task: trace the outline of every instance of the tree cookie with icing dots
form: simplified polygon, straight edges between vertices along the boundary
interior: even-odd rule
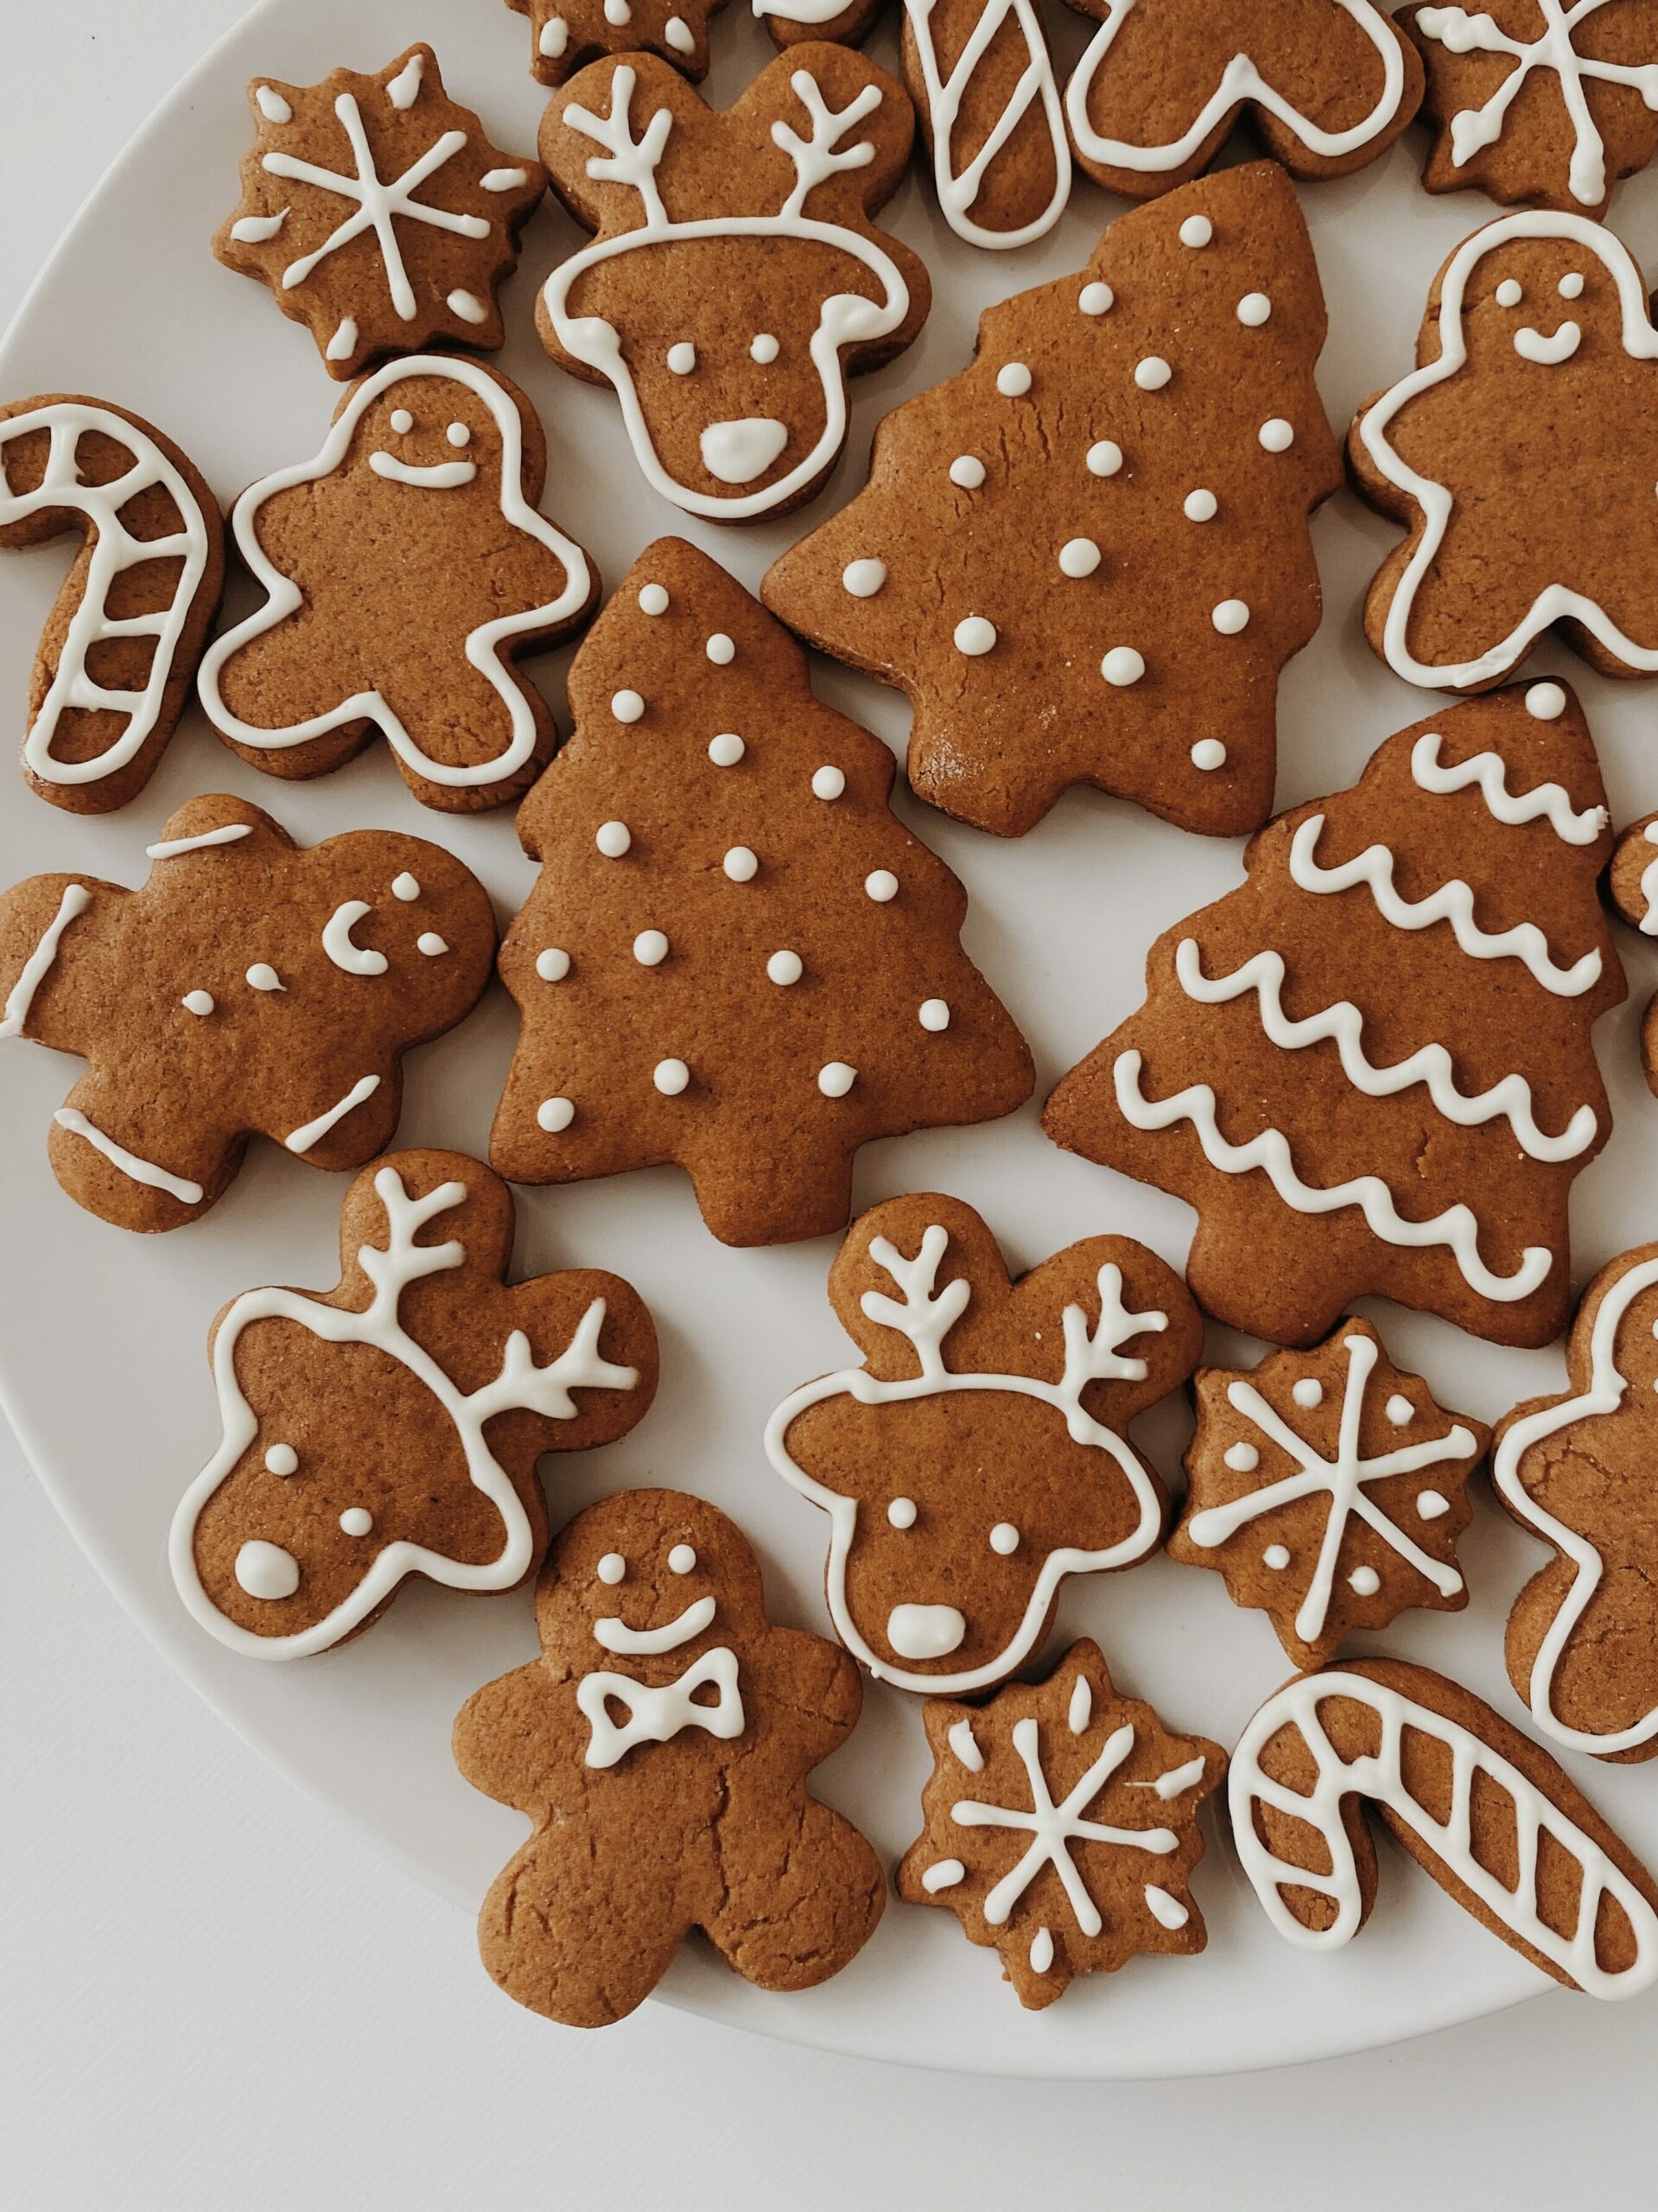
[[[1658,936],[1658,813],[1638,819],[1618,836],[1606,887],[1615,909],[1628,924],[1648,938]],[[1648,1089],[1658,1096],[1658,995],[1655,995],[1643,1012],[1641,1035],[1642,1060]]]
[[[1156,1553],[1163,1537],[1168,1495],[1156,1472],[1127,1440],[1131,1422],[1190,1377],[1202,1352],[1202,1319],[1178,1275],[1139,1243],[1104,1236],[1077,1243],[1015,1280],[984,1221],[962,1201],[924,1193],[877,1205],[854,1224],[829,1275],[829,1299],[863,1361],[802,1386],[771,1417],[765,1448],[778,1473],[830,1518],[825,1591],[836,1633],[875,1676],[912,1691],[969,1695],[994,1688],[1040,1648],[1066,1576],[1131,1567]]]
[[[1418,3],[1401,10],[1394,20],[1420,54],[1427,79],[1423,114],[1436,132],[1423,174],[1426,187],[1436,194],[1474,187],[1502,204],[1521,202],[1597,216],[1604,213],[1617,181],[1646,167],[1658,145],[1658,0],[1490,0],[1481,7]]]
[[[885,1903],[885,1876],[873,1848],[851,1822],[808,1794],[806,1776],[848,1738],[859,1716],[862,1695],[855,1667],[827,1639],[770,1622],[754,1552],[732,1521],[702,1500],[668,1490],[625,1491],[582,1512],[556,1539],[537,1588],[540,1656],[477,1692],[458,1716],[453,1739],[457,1766],[473,1787],[530,1816],[535,1832],[492,1886],[480,1918],[483,1963],[506,1993],[531,2010],[572,2026],[605,2026],[627,2015],[657,1986],[689,1932],[700,1928],[730,1967],[757,1987],[782,1992],[815,1987],[842,1969],[873,1933]]]
[[[269,815],[241,798],[217,795],[194,799],[168,818],[142,889],[70,874],[35,876],[0,896],[0,1037],[25,1037],[89,1062],[54,1118],[48,1152],[59,1183],[80,1205],[116,1225],[139,1231],[170,1230],[204,1214],[237,1175],[250,1135],[263,1134],[313,1167],[357,1168],[391,1141],[400,1113],[402,1052],[454,1027],[474,1006],[488,982],[496,933],[488,893],[461,863],[427,841],[378,830],[348,833],[302,850]]]
[[[1065,110],[1077,161],[1106,189],[1142,200],[1166,192],[1206,168],[1246,110],[1270,154],[1296,177],[1310,181],[1344,176],[1376,159],[1399,137],[1417,111],[1424,89],[1421,61],[1397,25],[1369,0],[1070,0],[1070,6],[1101,22],[1065,87]]]
[[[773,563],[761,587],[765,603],[816,647],[907,693],[914,710],[907,773],[916,794],[947,813],[1003,836],[1026,832],[1073,782],[1093,783],[1189,830],[1231,836],[1258,827],[1273,804],[1279,673],[1317,629],[1322,605],[1306,518],[1341,482],[1340,461],[1313,378],[1326,323],[1317,268],[1293,188],[1273,163],[1230,169],[1109,225],[1083,271],[1015,296],[984,313],[972,365],[891,413],[878,428],[867,487]]]
[[[1151,1707],[1116,1693],[1098,1645],[1085,1638],[1073,1644],[1042,1685],[1009,1684],[981,1707],[931,1699],[923,1711],[935,1769],[922,1793],[925,1830],[899,1865],[895,1885],[906,1902],[953,1910],[970,1942],[998,1950],[1005,1976],[1026,2009],[1045,2008],[1081,1974],[1116,1971],[1135,1955],[1193,1955],[1205,1948],[1206,1929],[1188,1885],[1205,1847],[1197,1813],[1226,1774],[1226,1753],[1209,1739],[1170,1734]]]
[[[1185,1459],[1189,1491],[1168,1548],[1172,1558],[1222,1573],[1235,1604],[1267,1611],[1286,1652],[1303,1669],[1323,1664],[1354,1631],[1383,1629],[1407,1607],[1461,1610],[1468,1590],[1456,1560],[1457,1543],[1471,1515],[1465,1486],[1484,1452],[1490,1433],[1483,1424],[1441,1410],[1421,1378],[1394,1369],[1373,1325],[1349,1316],[1325,1343],[1309,1352],[1275,1352],[1250,1371],[1201,1369],[1194,1382],[1198,1426]]]
[[[546,189],[539,162],[505,154],[488,141],[477,115],[447,97],[433,50],[423,43],[411,46],[377,75],[340,69],[311,87],[257,79],[248,87],[256,142],[241,163],[242,200],[215,235],[213,250],[225,266],[265,283],[283,315],[308,327],[329,375],[353,380],[373,360],[435,341],[493,351],[505,338],[496,288],[517,264],[518,234]]]
[[[592,64],[553,98],[541,126],[540,151],[556,191],[595,241],[561,263],[543,288],[537,320],[548,353],[571,374],[614,388],[638,466],[653,489],[694,516],[736,523],[785,514],[818,490],[841,452],[848,426],[847,377],[888,362],[918,335],[931,304],[927,276],[918,257],[872,220],[902,179],[914,133],[913,108],[901,85],[859,54],[823,43],[797,48],[764,70],[728,111],[714,111],[671,67],[648,54]]]
[[[1610,1135],[1610,1109],[1591,1043],[1592,1025],[1626,995],[1596,888],[1612,846],[1598,767],[1585,717],[1564,686],[1542,683],[1452,708],[1384,741],[1354,787],[1282,814],[1245,849],[1246,883],[1163,934],[1147,957],[1147,1002],[1061,1082],[1047,1105],[1044,1127],[1059,1145],[1185,1198],[1199,1214],[1186,1274],[1201,1304],[1231,1325],[1287,1345],[1314,1344],[1358,1296],[1382,1294],[1502,1344],[1540,1346],[1564,1328],[1570,1304],[1569,1190]]]
[[[618,54],[647,52],[672,66],[691,82],[701,82],[709,67],[708,20],[726,4],[726,0],[505,0],[512,10],[529,18],[531,38],[531,73],[541,85],[554,89],[595,59]]]
[[[588,1450],[625,1436],[649,1409],[657,1381],[657,1340],[649,1313],[627,1282],[596,1269],[568,1269],[508,1286],[514,1205],[505,1184],[466,1155],[422,1148],[393,1154],[364,1170],[346,1193],[340,1221],[341,1282],[330,1293],[266,1287],[244,1293],[218,1315],[208,1341],[224,1433],[217,1452],[182,1497],[171,1529],[170,1561],[181,1598],[196,1620],[233,1650],[266,1659],[300,1658],[334,1646],[369,1627],[412,1573],[457,1590],[488,1593],[513,1589],[534,1573],[546,1546],[549,1520],[535,1465],[542,1452]]]
[[[102,400],[54,393],[0,407],[0,548],[26,548],[76,529],[84,541],[43,629],[30,677],[22,766],[31,789],[53,804],[75,813],[102,813],[124,805],[148,784],[186,704],[224,582],[224,529],[218,502],[203,477],[175,443],[142,418]]]
[[[1375,1844],[1363,1815],[1367,1800],[1399,1843],[1464,1910],[1553,1980],[1604,1999],[1633,1997],[1658,1981],[1658,1885],[1550,1756],[1467,1690],[1425,1667],[1376,1657],[1296,1676],[1259,1708],[1232,1754],[1228,1789],[1234,1838],[1243,1870],[1277,1932],[1302,1948],[1328,1954],[1348,1943],[1369,1917],[1379,1877]]]
[[[263,606],[215,640],[202,660],[199,690],[207,717],[239,757],[270,774],[300,779],[333,772],[383,734],[410,791],[426,806],[458,813],[511,804],[533,783],[557,742],[552,713],[516,662],[578,628],[598,601],[599,578],[584,550],[537,510],[546,473],[546,445],[536,412],[514,385],[484,364],[450,355],[418,355],[384,365],[345,394],[318,455],[264,477],[241,495],[232,515],[238,552],[265,595]]]
[[[1349,437],[1355,486],[1378,512],[1406,524],[1409,533],[1375,575],[1363,618],[1372,647],[1401,678],[1419,685],[1477,692],[1507,678],[1553,628],[1602,674],[1628,677],[1658,674],[1658,607],[1649,584],[1658,550],[1658,341],[1640,268],[1612,232],[1583,217],[1544,210],[1505,215],[1463,241],[1436,277],[1418,345],[1418,369],[1362,406]]]
[[[673,1160],[689,1172],[708,1228],[728,1244],[779,1243],[840,1230],[849,1217],[854,1154],[865,1141],[924,1127],[976,1122],[1010,1112],[1030,1095],[1034,1071],[1023,1039],[958,942],[968,905],[958,880],[891,814],[893,756],[878,739],[816,700],[803,651],[715,563],[683,540],[662,539],[644,552],[577,653],[569,681],[576,731],[518,813],[519,836],[542,872],[501,950],[500,973],[522,1012],[523,1031],[491,1137],[493,1165],[516,1181],[562,1183]]]

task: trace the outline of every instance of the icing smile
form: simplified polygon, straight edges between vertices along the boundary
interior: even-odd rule
[[[1568,320],[1547,338],[1532,326],[1521,327],[1514,333],[1515,349],[1525,359],[1541,365],[1557,365],[1571,359],[1579,346],[1582,334],[1578,322]]]
[[[594,1638],[602,1648],[613,1653],[646,1656],[659,1655],[677,1649],[703,1633],[715,1618],[716,1605],[714,1597],[707,1595],[690,1605],[672,1621],[657,1629],[635,1629],[617,1617],[604,1617],[594,1622]]]
[[[389,480],[416,487],[435,488],[458,488],[472,482],[477,474],[476,464],[468,461],[452,461],[422,466],[406,463],[378,449],[370,454],[370,467],[375,474]]]

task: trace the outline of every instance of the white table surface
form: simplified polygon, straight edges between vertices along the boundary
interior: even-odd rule
[[[651,2004],[619,2028],[589,2037],[519,2013],[484,1976],[466,1923],[307,1801],[226,1731],[157,1658],[73,1547],[8,1433],[0,1433],[0,2208],[19,2212],[247,2212],[548,2205],[616,2212],[646,2204],[851,2212],[1059,2204],[1358,2212],[1414,2200],[1439,2211],[1553,2204],[1585,2192],[1650,2197],[1649,2103],[1658,2069],[1658,1995],[1623,2008],[1550,1995],[1474,2026],[1358,2059],[1233,2081],[1121,2088],[969,2080],[835,2059],[723,2031]],[[236,0],[0,0],[0,326],[41,258],[132,129],[241,8]],[[0,1314],[26,1294],[26,1262],[0,1262]]]

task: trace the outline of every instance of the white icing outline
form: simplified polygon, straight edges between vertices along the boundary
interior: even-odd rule
[[[1051,230],[1066,205],[1071,184],[1071,161],[1058,89],[1045,34],[1031,0],[983,0],[980,16],[948,79],[941,78],[931,20],[937,0],[905,0],[905,10],[920,63],[932,142],[932,163],[936,197],[951,230],[966,242],[991,250],[1008,250],[1033,242]],[[1040,99],[1057,175],[1052,195],[1044,211],[1017,230],[991,230],[972,221],[969,213],[988,171],[1032,105]],[[1030,59],[980,149],[963,170],[955,170],[951,141],[964,96],[988,48],[1010,18],[1016,22]]]
[[[1474,785],[1491,817],[1504,826],[1524,826],[1541,817],[1561,841],[1578,848],[1592,844],[1609,825],[1609,811],[1604,805],[1575,810],[1567,791],[1557,782],[1545,782],[1520,795],[1509,791],[1506,762],[1497,751],[1487,749],[1448,767],[1440,766],[1439,755],[1443,739],[1439,733],[1426,733],[1413,746],[1410,772],[1419,788],[1435,795],[1450,795]]]

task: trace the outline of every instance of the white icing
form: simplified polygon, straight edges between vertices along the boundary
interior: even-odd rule
[[[951,483],[963,490],[975,490],[982,486],[986,478],[985,464],[975,455],[959,455],[951,461],[948,473]]]
[[[292,120],[292,107],[286,99],[270,86],[261,85],[254,87],[254,97],[263,118],[276,124],[285,124]]]
[[[164,859],[238,841],[251,833],[250,824],[231,823],[194,836],[157,842],[146,848],[146,856],[152,860]]]
[[[286,207],[272,214],[263,216],[251,214],[238,219],[231,225],[230,236],[240,243],[257,244],[267,242],[280,232],[290,210]]]
[[[296,1471],[299,1465],[298,1454],[292,1446],[279,1442],[268,1448],[264,1456],[264,1465],[268,1471],[283,1478],[289,1476]]]
[[[1262,327],[1271,316],[1271,302],[1267,296],[1258,291],[1245,296],[1238,303],[1236,312],[1238,321],[1248,327]]]
[[[298,1563],[286,1549],[263,1540],[251,1540],[239,1547],[233,1569],[238,1584],[250,1596],[263,1601],[279,1601],[294,1595],[302,1580]]]
[[[889,869],[878,869],[871,872],[864,880],[864,890],[872,901],[883,904],[891,902],[896,896],[899,887],[898,877]]]
[[[570,1126],[575,1117],[575,1106],[569,1098],[560,1096],[543,1100],[537,1109],[537,1118],[539,1126],[549,1134],[559,1134]]]
[[[535,964],[537,976],[544,982],[561,982],[568,976],[571,963],[569,953],[561,948],[549,947],[543,950],[537,957]]]
[[[203,1018],[212,1014],[215,1007],[215,1002],[211,994],[203,989],[194,989],[182,995],[181,1005],[194,1015]]]
[[[1078,296],[1078,306],[1081,312],[1091,317],[1097,317],[1109,311],[1115,303],[1115,296],[1111,287],[1102,281],[1095,280],[1084,284]]]
[[[1347,1579],[1350,1586],[1356,1594],[1365,1597],[1375,1595],[1381,1586],[1381,1579],[1376,1570],[1367,1565],[1363,1565],[1351,1571]]]
[[[1182,244],[1191,249],[1205,249],[1213,240],[1213,226],[1210,218],[1200,213],[1184,219],[1179,227],[1178,235]]]
[[[1244,601],[1235,598],[1220,601],[1212,610],[1211,620],[1213,626],[1218,633],[1226,636],[1239,635],[1248,626],[1250,617],[1250,609]]]
[[[1271,1570],[1281,1571],[1289,1566],[1291,1555],[1287,1548],[1280,1543],[1272,1543],[1264,1548],[1262,1554],[1263,1563]]]
[[[607,858],[618,859],[626,855],[632,848],[632,836],[627,825],[619,820],[613,819],[601,823],[595,833],[595,846],[599,852]]]
[[[948,1002],[939,998],[931,998],[924,1001],[918,1010],[918,1018],[922,1027],[931,1033],[941,1033],[950,1027],[950,1011]]]
[[[1245,1441],[1238,1441],[1229,1446],[1223,1455],[1225,1465],[1236,1471],[1246,1472],[1253,1471],[1259,1463],[1259,1452],[1255,1446]]]
[[[690,1573],[696,1565],[696,1555],[694,1548],[688,1544],[682,1543],[673,1547],[669,1553],[667,1563],[670,1572],[678,1576]]]
[[[1093,1701],[1091,1688],[1085,1675],[1079,1672],[1073,1687],[1067,1710],[1067,1724],[1071,1734],[1080,1734],[1085,1732],[1091,1719]]]
[[[1416,1509],[1420,1518],[1429,1521],[1439,1518],[1450,1510],[1449,1501],[1437,1491],[1427,1489],[1419,1492],[1416,1501]]]
[[[953,1605],[905,1603],[891,1609],[886,1624],[886,1639],[891,1648],[902,1658],[917,1662],[940,1659],[958,1649],[967,1632],[966,1618]]]
[[[677,1058],[666,1058],[657,1063],[653,1070],[652,1078],[654,1089],[664,1096],[677,1096],[683,1094],[690,1083],[690,1071],[685,1061]]]
[[[626,1565],[625,1556],[617,1553],[608,1553],[600,1558],[596,1571],[599,1580],[607,1586],[613,1586],[621,1582],[626,1577]]]
[[[905,1497],[893,1497],[888,1506],[886,1516],[889,1523],[896,1529],[907,1529],[914,1525],[918,1516],[918,1509],[914,1501]]]
[[[954,628],[954,643],[958,652],[969,658],[978,658],[988,653],[997,643],[997,632],[994,625],[984,618],[975,615],[964,618]]]
[[[1507,826],[1522,826],[1541,817],[1564,842],[1578,847],[1592,844],[1606,828],[1609,817],[1604,805],[1575,810],[1565,789],[1556,782],[1543,783],[1518,796],[1509,791],[1505,762],[1496,751],[1481,752],[1449,768],[1439,766],[1440,735],[1429,732],[1418,740],[1411,753],[1411,775],[1420,788],[1434,794],[1450,794],[1474,785],[1494,819]]]
[[[1092,538],[1078,537],[1069,540],[1061,547],[1058,557],[1058,565],[1064,575],[1074,580],[1080,580],[1093,575],[1100,566],[1102,558],[1101,549]]]
[[[1160,357],[1153,355],[1144,358],[1135,365],[1133,379],[1139,389],[1148,392],[1163,390],[1171,381],[1172,372],[1167,361]]]
[[[966,1870],[962,1862],[956,1859],[946,1859],[937,1862],[921,1875],[921,1885],[930,1895],[959,1885],[965,1878]]]
[[[278,992],[286,988],[271,963],[261,962],[251,964],[245,972],[245,981],[251,988],[262,992]]]
[[[638,691],[630,689],[621,689],[613,694],[610,702],[611,712],[615,720],[626,725],[632,725],[641,719],[645,709],[645,702]]]
[[[728,849],[722,860],[722,870],[727,879],[734,883],[747,883],[754,879],[759,865],[757,855],[749,847],[739,845]]]
[[[1510,278],[1502,281],[1496,287],[1495,296],[1498,304],[1505,308],[1512,308],[1519,305],[1523,296],[1523,289],[1516,279]]]
[[[969,1771],[978,1772],[983,1770],[984,1760],[974,1735],[970,1720],[963,1719],[952,1725],[947,1732],[947,1738],[951,1751],[960,1764]]]
[[[1313,1377],[1304,1377],[1298,1380],[1293,1387],[1292,1397],[1294,1403],[1304,1409],[1314,1409],[1322,1403],[1324,1394],[1322,1383]]]
[[[1521,327],[1512,334],[1515,352],[1533,364],[1547,366],[1559,365],[1573,357],[1581,341],[1581,328],[1575,321],[1566,321],[1548,336],[1530,327]]]
[[[1566,694],[1560,684],[1547,682],[1531,684],[1526,691],[1524,702],[1527,712],[1534,718],[1545,721],[1556,721],[1563,713],[1566,704]]]
[[[787,988],[799,982],[804,971],[804,963],[799,955],[790,949],[779,949],[767,958],[765,971],[768,977],[774,984]]]
[[[734,658],[735,649],[734,641],[723,632],[716,632],[710,635],[705,645],[705,656],[711,664],[721,666],[728,665]]]
[[[1032,378],[1028,365],[1014,360],[1005,365],[998,371],[995,379],[995,389],[1002,397],[1015,397],[1026,396],[1032,389]]]
[[[486,171],[480,180],[480,189],[492,193],[517,190],[529,182],[528,172],[522,168],[511,167],[498,167]]]
[[[416,940],[416,949],[423,957],[433,957],[446,954],[449,949],[447,942],[439,933],[429,931],[421,934]]]
[[[1086,466],[1089,473],[1097,477],[1109,478],[1116,474],[1122,467],[1123,456],[1121,448],[1114,441],[1102,440],[1090,445],[1086,456]]]
[[[58,910],[26,961],[7,997],[0,1020],[0,1040],[22,1035],[35,995],[54,963],[64,934],[73,921],[92,904],[92,895],[83,885],[70,882],[62,892]]]
[[[1039,1926],[1029,1948],[1028,1959],[1031,1968],[1036,1973],[1045,1974],[1052,1968],[1055,1955],[1055,1947],[1051,1931],[1045,1925]]]
[[[780,352],[780,342],[774,334],[768,333],[758,333],[751,342],[749,349],[750,358],[762,365],[769,365],[777,359]]]
[[[1205,488],[1198,488],[1188,494],[1183,503],[1183,511],[1187,519],[1201,523],[1213,519],[1218,510],[1218,502],[1214,493]]]
[[[657,617],[666,612],[670,602],[669,592],[660,583],[651,582],[641,587],[638,596],[638,603],[641,609],[647,616]]]
[[[735,733],[722,733],[715,735],[708,743],[708,756],[711,763],[718,767],[734,766],[743,759],[746,749],[745,741]]]
[[[1146,664],[1143,658],[1134,647],[1118,646],[1109,650],[1101,661],[1101,673],[1108,683],[1116,688],[1126,688],[1140,681],[1145,672]]]
[[[381,1078],[377,1073],[360,1077],[343,1096],[289,1135],[284,1141],[286,1148],[302,1156],[340,1122],[379,1088]]]
[[[848,594],[857,599],[867,599],[880,591],[886,579],[887,571],[884,563],[875,558],[861,558],[848,563],[842,572],[842,585]]]
[[[633,939],[632,950],[635,961],[646,967],[654,967],[660,964],[666,957],[670,950],[670,941],[665,933],[657,929],[641,931]]]
[[[1267,453],[1277,454],[1288,450],[1293,443],[1293,426],[1283,417],[1273,417],[1263,423],[1258,433],[1258,442]]]
[[[378,449],[368,455],[370,470],[384,480],[411,487],[439,490],[461,488],[473,481],[477,474],[476,465],[471,461],[455,461],[423,465],[410,464]]]
[[[537,41],[538,53],[543,56],[556,60],[562,57],[567,48],[569,33],[567,22],[563,18],[555,16],[549,18],[543,25]]]
[[[594,1622],[594,1638],[604,1649],[619,1656],[660,1656],[677,1649],[704,1633],[715,1618],[716,1602],[712,1595],[705,1595],[691,1603],[670,1622],[656,1628],[635,1629],[618,1617],[604,1617]]]
[[[423,73],[424,55],[417,51],[411,54],[403,67],[388,83],[385,88],[388,99],[395,109],[404,111],[411,107],[421,88]]]
[[[935,0],[905,0],[906,19],[923,79],[922,103],[930,125],[935,189],[950,228],[967,242],[994,250],[1020,247],[1044,236],[1059,218],[1070,188],[1070,158],[1057,81],[1044,32],[1032,0],[986,0],[948,77],[943,77],[931,26]],[[1046,126],[1049,154],[1055,171],[1054,188],[1045,207],[1025,225],[1007,230],[990,229],[972,220],[971,211],[988,170],[1019,125],[1039,101]],[[952,142],[964,99],[992,43],[1006,33],[1022,43],[1026,63],[971,160],[958,171]]]
[[[600,1670],[588,1674],[576,1684],[576,1704],[589,1722],[590,1736],[583,1763],[591,1769],[607,1770],[638,1744],[668,1742],[687,1728],[697,1729],[721,1741],[740,1737],[746,1725],[736,1655],[729,1647],[718,1646],[703,1654],[673,1683],[653,1688],[618,1673]],[[627,1717],[619,1728],[611,1716],[611,1705],[620,1705]],[[712,1684],[718,1697],[712,1705],[695,1694]]]
[[[989,1541],[992,1550],[1003,1556],[1011,1555],[1019,1548],[1020,1532],[1013,1524],[1005,1522],[995,1524],[990,1532]]]
[[[664,27],[664,37],[667,43],[681,54],[689,54],[694,51],[696,43],[695,36],[686,21],[677,14],[668,18]]]
[[[89,1144],[128,1179],[141,1185],[162,1191],[186,1206],[199,1205],[204,1195],[202,1185],[178,1176],[130,1152],[96,1126],[79,1109],[65,1106],[56,1110],[54,1118],[58,1126]]]
[[[834,1060],[820,1068],[816,1079],[818,1090],[827,1098],[841,1099],[848,1094],[856,1080],[856,1069],[844,1061]]]
[[[1171,1931],[1177,1930],[1186,1924],[1190,1917],[1188,1907],[1161,1887],[1153,1885],[1144,1886],[1143,1896],[1147,1908],[1163,1928]]]
[[[1407,1425],[1414,1417],[1415,1409],[1410,1399],[1403,1395],[1395,1393],[1388,1397],[1384,1410],[1387,1418],[1393,1426],[1401,1427]]]
[[[339,1524],[342,1533],[353,1537],[364,1537],[372,1532],[373,1524],[372,1516],[366,1508],[356,1507],[347,1509],[339,1516]]]
[[[689,341],[683,340],[670,346],[666,354],[666,365],[671,373],[681,377],[691,374],[696,365],[696,353],[695,345]]]
[[[360,899],[346,900],[334,911],[322,930],[321,943],[325,954],[335,967],[348,974],[365,977],[384,974],[390,965],[386,956],[375,949],[358,947],[352,940],[352,928],[372,912],[369,902]]]
[[[823,765],[815,771],[811,779],[811,789],[816,797],[825,802],[834,802],[843,795],[846,786],[846,778],[843,771],[833,765]]]
[[[1224,765],[1228,756],[1225,744],[1218,739],[1208,738],[1198,741],[1191,749],[1190,757],[1193,766],[1203,772],[1212,772]]]

